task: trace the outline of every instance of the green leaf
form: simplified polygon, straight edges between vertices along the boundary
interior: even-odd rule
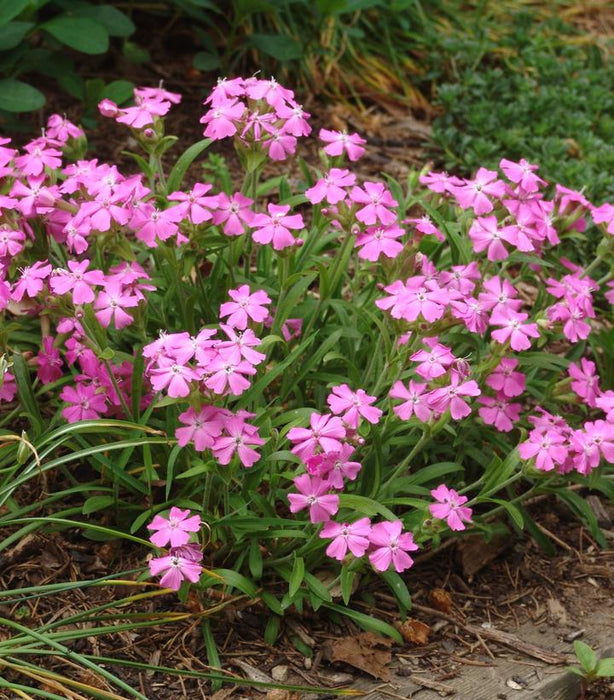
[[[403,613],[410,609],[412,605],[411,596],[406,584],[400,575],[394,571],[386,571],[379,574],[384,581],[385,581],[395,596]]]
[[[363,629],[390,637],[399,644],[403,644],[403,640],[400,634],[395,628],[379,619],[354,610],[350,608],[345,607],[332,603],[323,602],[323,607],[345,616],[351,619]]]
[[[250,44],[261,52],[282,62],[299,59],[303,56],[303,48],[301,43],[288,36],[277,34],[253,34],[250,38]]]
[[[317,577],[305,571],[304,578],[311,592],[322,601],[329,602],[332,600],[329,590]]]
[[[598,677],[614,677],[614,658],[606,658],[600,660],[598,664],[596,669],[596,673]]]
[[[365,515],[369,517],[380,515],[391,521],[398,520],[397,516],[385,506],[379,502],[367,497],[354,494],[339,493],[339,506],[351,509],[351,510]]]
[[[115,497],[110,495],[101,495],[88,498],[85,502],[82,509],[82,514],[87,515],[103,509],[115,503]]]
[[[102,54],[109,50],[109,36],[104,26],[92,19],[84,17],[72,17],[64,15],[54,18],[39,27],[52,35],[55,39],[71,48],[86,54]]]
[[[4,25],[0,25],[0,51],[12,49],[18,46],[22,41],[29,30],[33,28],[36,24],[29,22],[14,21]]]
[[[500,490],[501,486],[512,474],[521,462],[517,448],[513,448],[503,462],[496,454],[493,458],[491,462],[486,469],[484,476],[484,481],[479,497],[486,498]]]
[[[477,502],[483,502],[485,501],[495,503],[501,506],[505,509],[519,529],[524,529],[524,518],[521,511],[513,504],[503,499],[485,498],[477,498]]]
[[[125,13],[110,5],[85,5],[78,8],[78,16],[91,18],[104,27],[109,35],[115,37],[127,37],[134,33],[136,28],[134,23]]]
[[[0,25],[4,25],[16,17],[21,14],[21,12],[29,6],[31,0],[0,0]]]
[[[9,78],[0,80],[0,110],[4,110],[10,112],[27,112],[34,111],[41,108],[45,103],[45,97],[39,90],[24,82]]]
[[[222,578],[224,584],[232,588],[236,588],[250,597],[256,597],[257,593],[257,589],[254,583],[249,579],[233,570],[227,569],[214,569],[212,573]]]
[[[192,163],[211,143],[211,139],[203,139],[189,147],[179,158],[171,171],[167,180],[167,192],[171,193],[178,190],[185,174],[187,170]]]
[[[195,68],[204,72],[210,72],[218,69],[222,66],[219,55],[208,52],[202,51],[195,54],[193,58],[193,65]]]
[[[340,578],[340,584],[343,601],[345,605],[348,605],[351,598],[353,587],[353,582],[357,572],[345,565],[341,567]]]
[[[20,352],[13,355],[13,372],[17,386],[18,396],[23,409],[29,419],[34,437],[40,435],[44,428],[44,422],[39,410],[39,405],[32,390],[31,377],[23,356]]]
[[[577,640],[573,642],[574,651],[580,664],[585,671],[589,673],[596,669],[598,662],[596,653],[584,642]]]
[[[279,634],[280,628],[281,617],[278,615],[273,615],[268,617],[267,623],[264,631],[263,638],[265,643],[271,646],[273,646],[277,640]]]
[[[280,601],[271,593],[267,591],[263,591],[259,594],[261,599],[267,606],[273,612],[277,615],[283,615],[284,611]]]
[[[252,538],[250,542],[248,563],[251,575],[256,579],[260,579],[263,571],[263,561],[262,554],[260,550],[260,544],[258,538]]]
[[[296,557],[293,566],[289,583],[289,594],[292,598],[299,589],[303,582],[305,571],[305,565],[302,557]]]
[[[122,105],[133,99],[134,83],[124,80],[117,80],[111,82],[104,86],[100,92],[99,99],[107,98],[115,102],[117,105]]]

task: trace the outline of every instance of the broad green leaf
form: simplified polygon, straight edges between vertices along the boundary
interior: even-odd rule
[[[30,0],[0,0],[0,26],[5,24],[21,14],[30,4]]]
[[[10,112],[25,112],[34,111],[41,108],[45,103],[45,97],[40,91],[28,84],[11,78],[0,80],[0,110],[4,110]]]
[[[33,28],[36,24],[29,22],[14,21],[9,23],[4,26],[0,25],[0,51],[8,50],[19,46],[22,41],[29,30]]]
[[[105,85],[100,92],[100,99],[106,98],[111,100],[117,104],[122,105],[130,101],[133,97],[134,85],[132,82],[124,80],[116,80]]]
[[[574,650],[580,664],[585,671],[590,673],[596,669],[598,661],[596,653],[584,642],[580,640],[576,640],[573,644]]]
[[[614,677],[614,658],[606,658],[600,660],[597,666],[596,672],[598,677]]]
[[[109,47],[109,36],[105,28],[98,22],[92,19],[84,17],[72,17],[64,15],[55,18],[39,26],[60,42],[82,53],[95,55],[105,53]]]
[[[130,18],[122,11],[111,5],[91,5],[87,4],[78,8],[77,13],[81,17],[91,18],[104,27],[104,28],[109,35],[115,37],[127,37],[134,33],[136,27]]]

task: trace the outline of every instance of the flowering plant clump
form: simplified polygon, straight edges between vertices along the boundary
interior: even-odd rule
[[[609,321],[614,294],[611,266],[614,205],[591,203],[585,194],[543,181],[535,164],[501,160],[499,171],[480,168],[471,180],[436,172],[412,173],[405,184],[364,179],[356,165],[369,147],[359,134],[321,129],[321,161],[263,179],[269,164],[289,160],[311,133],[309,118],[291,91],[271,79],[221,79],[205,101],[204,140],[190,146],[169,170],[163,160],[177,138],[165,134],[165,116],[181,96],[161,88],[136,88],[134,107],[121,108],[105,99],[99,111],[129,130],[141,149],[131,170],[85,157],[85,134],[55,114],[42,135],[18,151],[4,138],[1,145],[0,306],[3,316],[0,398],[5,430],[26,427],[3,464],[0,502],[15,511],[14,493],[26,482],[73,460],[87,463],[90,473],[77,513],[115,519],[115,536],[150,529],[150,543],[163,553],[149,560],[149,572],[174,591],[187,582],[205,587],[221,582],[260,597],[278,616],[291,605],[330,605],[333,589],[317,577],[323,566],[334,570],[347,604],[358,576],[381,575],[401,600],[414,553],[457,531],[475,528],[485,533],[522,528],[530,516],[521,503],[534,494],[556,494],[602,539],[593,514],[571,483],[613,496],[610,477],[614,460],[614,394]],[[221,176],[202,181],[194,164],[207,147],[221,139],[232,139],[245,174],[242,184]],[[574,262],[574,244],[591,218],[604,232],[596,257],[586,269]],[[22,445],[38,450],[32,461]]]

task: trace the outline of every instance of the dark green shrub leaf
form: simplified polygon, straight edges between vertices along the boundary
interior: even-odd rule
[[[30,5],[30,0],[0,0],[0,25],[4,25],[11,20],[21,14],[22,11]]]
[[[109,83],[100,91],[100,98],[107,98],[113,101],[119,105],[122,105],[132,99],[135,85],[132,82],[124,80],[117,80]]]
[[[34,23],[15,21],[2,26],[0,24],[0,51],[8,50],[19,46],[28,31],[35,26]]]
[[[131,19],[124,13],[118,9],[110,5],[103,5],[97,6],[91,5],[78,9],[78,16],[91,18],[104,27],[109,35],[115,37],[127,37],[133,34],[136,28]]]
[[[104,26],[95,20],[84,17],[77,17],[59,16],[40,26],[57,40],[71,48],[86,54],[98,54],[105,53],[109,47],[109,36]]]
[[[217,70],[221,65],[220,59],[218,55],[203,51],[196,54],[193,59],[193,66],[199,70],[206,72]]]
[[[37,110],[45,104],[45,97],[40,91],[28,84],[14,79],[5,79],[0,81],[0,110],[5,110],[11,112],[25,112]]]

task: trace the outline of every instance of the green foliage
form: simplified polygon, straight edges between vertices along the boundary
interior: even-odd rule
[[[569,671],[582,678],[584,688],[600,678],[614,677],[614,657],[599,658],[593,649],[587,644],[579,640],[575,640],[573,645],[576,656],[578,660],[579,666],[575,666],[567,667]]]
[[[3,0],[0,6],[0,112],[17,113],[35,111],[45,104],[44,94],[30,84],[31,79],[40,84],[42,78],[52,78],[70,95],[87,103],[94,103],[117,92],[117,81],[106,86],[103,81],[87,81],[80,75],[78,54],[97,55],[107,53],[111,39],[126,40],[135,30],[135,25],[125,13],[111,4],[99,4],[85,0]]]
[[[611,177],[614,167],[614,65],[572,27],[553,17],[541,21],[534,11],[518,10],[507,15],[509,26],[484,14],[474,13],[471,20],[446,35],[433,36],[434,51],[429,58],[429,76],[437,81],[436,102],[443,112],[434,122],[433,139],[443,152],[439,157],[445,167],[466,175],[481,166],[495,168],[501,158],[516,160],[523,158],[540,165],[540,176],[575,189],[586,188],[597,203],[614,195],[614,185]]]

